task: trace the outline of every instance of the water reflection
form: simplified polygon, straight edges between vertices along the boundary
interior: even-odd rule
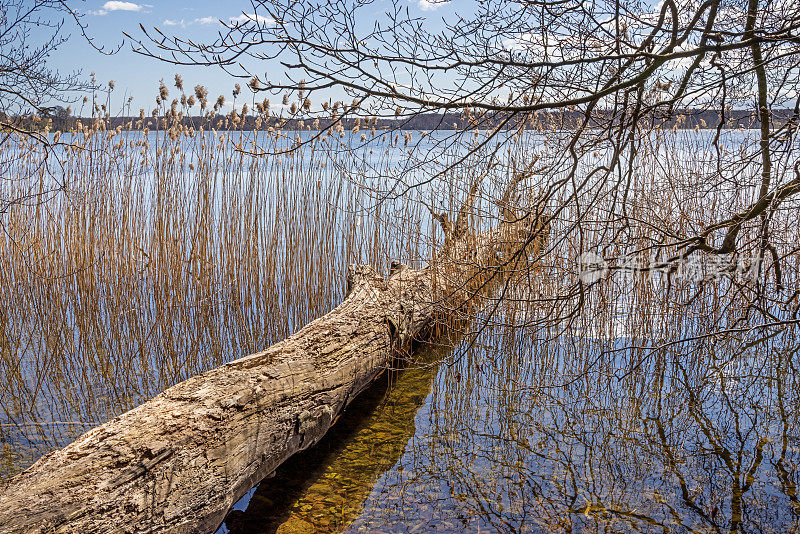
[[[399,375],[388,392],[386,379],[357,401],[321,445],[294,458],[258,487],[245,511],[232,511],[225,526],[233,532],[454,532],[458,531],[531,532],[790,532],[800,528],[800,505],[797,494],[800,439],[797,410],[800,399],[797,338],[787,331],[756,344],[745,338],[702,340],[668,351],[652,350],[641,364],[641,353],[631,348],[605,354],[599,365],[586,370],[586,358],[602,340],[530,341],[528,333],[486,332],[466,352],[456,349],[447,365],[411,369]],[[585,369],[568,383],[555,379],[569,374],[566,369]],[[441,350],[425,358],[449,358]]]
[[[601,370],[588,372],[566,386],[547,379],[539,364],[560,365],[554,346],[543,343],[517,361],[519,381],[486,348],[475,350],[452,366],[443,366],[435,382],[425,422],[418,419],[417,431],[400,461],[378,481],[363,511],[348,531],[357,532],[455,531],[466,528],[503,532],[599,531],[626,532],[787,532],[799,529],[797,487],[800,455],[796,406],[799,401],[796,340],[784,336],[779,340],[748,348],[746,343],[716,341],[713,349],[702,342],[667,357],[652,357],[641,371],[619,379],[611,370],[625,367],[624,357],[608,360]],[[503,347],[502,339],[496,337],[494,347]]]

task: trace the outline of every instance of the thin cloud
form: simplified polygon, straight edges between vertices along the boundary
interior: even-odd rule
[[[228,20],[232,24],[241,24],[249,22],[255,22],[264,25],[272,25],[275,21],[271,18],[255,14],[244,13],[236,17],[230,17],[227,19],[221,19],[213,16],[200,17],[189,20],[181,19],[182,20],[165,19],[162,24],[165,26],[179,26],[183,28],[192,25],[206,25],[225,24],[224,20]]]
[[[419,0],[419,7],[424,11],[431,11],[436,9],[442,6],[450,3],[450,0]]]
[[[260,24],[271,25],[275,23],[274,19],[256,14],[252,13],[243,13],[236,17],[231,17],[230,21],[234,23],[245,23],[250,21],[255,22]]]

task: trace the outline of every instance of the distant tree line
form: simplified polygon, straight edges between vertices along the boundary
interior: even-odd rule
[[[337,119],[319,119],[316,123],[298,118],[265,117],[259,122],[256,115],[247,115],[234,122],[229,115],[218,114],[211,116],[183,116],[179,118],[128,116],[105,116],[103,127],[107,129],[162,129],[177,123],[192,129],[238,130],[251,131],[258,129],[321,130],[335,127],[338,122],[346,130],[357,129],[362,123],[360,119],[348,117]],[[723,117],[719,110],[685,110],[668,117],[650,119],[650,127],[689,129],[717,127],[721,124],[725,129],[756,129],[760,128],[759,115],[752,110],[728,110]],[[79,122],[88,127],[100,119],[73,116],[68,109],[57,105],[37,114],[6,115],[0,112],[0,122],[28,131],[71,131],[76,129]],[[507,117],[506,113],[500,112],[484,118],[481,127],[493,128],[499,125],[505,130],[524,129],[573,129],[579,127],[585,120],[584,114],[577,111],[543,111],[536,115],[535,120]],[[397,119],[377,118],[369,124],[377,130],[461,130],[469,127],[468,120],[463,114],[451,113],[425,113]],[[773,110],[772,124],[778,127],[792,118],[792,109]],[[606,120],[596,116],[588,122],[588,126],[606,124]]]

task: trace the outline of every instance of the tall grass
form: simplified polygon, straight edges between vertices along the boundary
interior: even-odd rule
[[[192,129],[169,117],[158,119],[158,128],[107,129],[103,118],[68,133],[49,134],[56,147],[46,149],[22,136],[3,146],[0,157],[3,173],[2,198],[14,200],[3,215],[0,242],[0,413],[0,437],[7,447],[1,478],[8,477],[45,452],[67,442],[86,430],[144,401],[173,384],[238,357],[261,350],[335,307],[343,297],[347,264],[366,261],[385,269],[391,259],[421,262],[427,228],[419,223],[421,204],[393,199],[375,199],[349,177],[391,165],[385,150],[357,149],[357,133],[314,137],[317,131],[259,131]]]

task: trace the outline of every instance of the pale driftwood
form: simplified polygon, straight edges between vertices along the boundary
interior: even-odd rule
[[[433,265],[417,270],[395,264],[387,280],[366,265],[352,268],[348,278],[349,294],[337,308],[265,351],[248,356],[178,384],[140,406],[84,434],[64,449],[48,454],[10,482],[0,495],[0,532],[213,532],[233,503],[291,455],[316,443],[333,423],[337,415],[387,366],[396,350],[406,351],[412,339],[424,334],[444,311],[473,306],[486,289],[502,255],[522,241],[530,241],[532,230],[523,218],[519,224],[479,235],[460,236],[452,240]]]

